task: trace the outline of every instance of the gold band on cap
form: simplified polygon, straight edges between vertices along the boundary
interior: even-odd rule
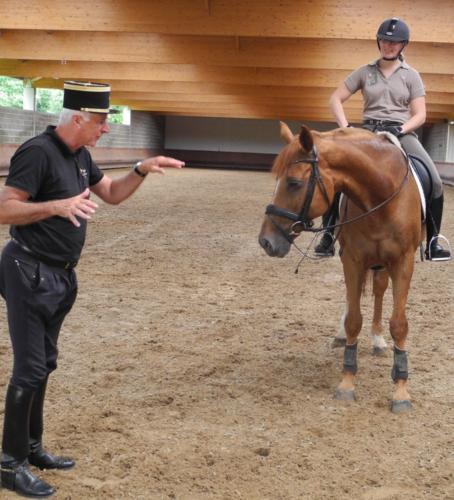
[[[108,85],[96,85],[89,83],[81,85],[82,84],[75,84],[71,82],[65,82],[64,85],[64,89],[77,91],[100,92],[110,92],[112,88]]]
[[[88,108],[81,108],[80,111],[90,112],[95,113],[109,113],[110,109],[106,109]]]

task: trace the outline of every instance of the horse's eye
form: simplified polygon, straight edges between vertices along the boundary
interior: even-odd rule
[[[300,188],[303,186],[304,182],[303,180],[295,178],[288,178],[287,180],[287,184],[290,189],[294,189],[295,190]]]

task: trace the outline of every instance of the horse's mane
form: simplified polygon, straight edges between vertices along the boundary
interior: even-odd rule
[[[332,141],[342,144],[353,144],[358,145],[365,142],[369,143],[375,142],[377,146],[386,144],[391,144],[385,137],[373,133],[365,129],[357,128],[339,128],[325,132],[320,132],[311,130],[312,137],[316,145],[321,141],[325,140]],[[295,135],[291,143],[287,144],[278,155],[275,159],[271,171],[278,177],[282,176],[297,157],[303,157],[302,147],[299,141],[299,136]]]

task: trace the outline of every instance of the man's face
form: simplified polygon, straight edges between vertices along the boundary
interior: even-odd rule
[[[81,116],[80,127],[81,141],[82,145],[95,146],[97,142],[104,133],[108,133],[110,129],[109,128],[107,120],[109,115],[102,113],[89,113],[90,118],[89,121],[85,121]]]

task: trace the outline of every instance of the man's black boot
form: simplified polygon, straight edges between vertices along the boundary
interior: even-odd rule
[[[72,458],[55,456],[47,452],[42,445],[42,438],[44,426],[43,423],[43,417],[44,403],[48,379],[46,378],[41,387],[37,390],[31,407],[30,420],[30,451],[28,456],[28,460],[30,464],[37,467],[42,470],[45,469],[70,469],[76,464]]]
[[[34,391],[10,384],[8,387],[6,399],[4,421],[2,448],[3,452],[1,464],[1,481],[2,487],[13,491],[23,496],[39,498],[47,497],[56,492],[54,488],[34,475],[29,469],[27,458],[29,451],[29,432],[30,412],[34,396]]]
[[[30,440],[30,453],[28,459],[30,464],[37,467],[42,470],[47,469],[69,469],[75,466],[75,462],[72,458],[60,456],[55,456],[49,453],[42,447],[42,443],[40,441]]]
[[[427,236],[426,259],[433,261],[444,261],[451,260],[451,253],[449,249],[445,249],[440,243],[441,239],[448,241],[439,235],[442,219],[443,205],[444,199],[443,194],[436,199],[432,199],[427,216],[426,228]]]

